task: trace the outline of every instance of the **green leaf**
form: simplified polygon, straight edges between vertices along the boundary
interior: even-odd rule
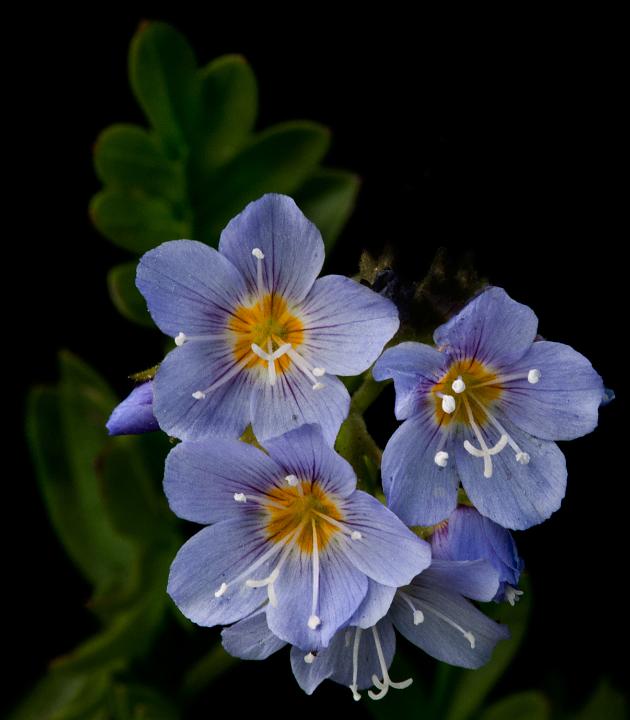
[[[194,203],[198,214],[196,236],[213,245],[217,244],[220,231],[234,215],[238,213],[251,201],[266,193],[273,192],[290,194],[298,188],[314,170],[325,154],[329,146],[330,134],[327,129],[314,123],[303,121],[277,125],[263,132],[228,164],[222,168],[211,182],[201,190]]]
[[[239,55],[226,55],[213,61],[201,71],[201,97],[199,139],[193,160],[199,164],[202,172],[206,173],[223,164],[237,153],[247,141],[253,129],[257,113],[257,85],[255,76],[246,59]]]
[[[511,633],[511,638],[500,642],[495,649],[491,660],[484,666],[477,670],[452,670],[457,683],[450,694],[451,700],[446,720],[465,720],[471,717],[481,706],[488,694],[506,670],[521,644],[524,637],[531,607],[531,593],[527,577],[522,577],[520,586],[525,592],[521,599],[515,607],[510,607],[505,603],[497,605],[486,604],[483,610],[487,615],[508,625]]]
[[[547,698],[541,693],[537,691],[528,691],[515,694],[500,700],[484,711],[480,717],[480,720],[549,720],[550,716],[550,707]],[[601,717],[609,717],[602,715]]]
[[[218,641],[206,655],[205,655],[186,672],[182,682],[182,695],[185,697],[191,697],[197,694],[209,686],[222,674],[239,662],[238,659],[228,654]]]
[[[328,169],[320,169],[314,173],[294,195],[295,201],[305,214],[319,229],[323,237],[327,254],[331,251],[339,234],[352,213],[360,186],[360,180],[358,176],[347,171]]]
[[[575,720],[625,720],[628,716],[628,709],[626,700],[622,694],[610,685],[608,680],[604,679],[600,683],[598,687],[584,708],[576,716]]]
[[[186,155],[189,138],[193,135],[199,98],[199,81],[194,55],[185,38],[170,26],[160,22],[144,22],[139,28],[132,40],[129,59],[129,71],[132,90],[152,125],[161,138],[168,156],[174,159]]]
[[[162,199],[147,196],[140,192],[120,190],[104,190],[93,197],[90,206],[90,215],[94,224],[100,232],[117,245],[132,252],[141,254],[165,241],[189,236],[186,222],[176,219],[173,209]]]
[[[180,713],[173,703],[162,695],[151,688],[135,685],[116,685],[113,689],[112,698],[115,711],[113,717],[117,720],[176,720],[180,719]]]
[[[109,271],[107,281],[110,296],[114,305],[123,316],[143,326],[154,327],[153,321],[147,309],[146,302],[135,285],[137,262],[130,262],[116,266]]]
[[[98,176],[104,184],[109,184],[112,189],[139,189],[148,195],[160,197],[180,202],[184,195],[184,180],[180,165],[169,160],[154,137],[142,127],[126,124],[116,124],[106,129],[99,135],[94,148],[94,164]]]
[[[97,376],[91,379],[89,369],[69,355],[64,355],[63,361],[65,380],[61,391],[41,388],[34,389],[29,396],[27,414],[27,434],[35,464],[39,483],[52,524],[71,559],[86,578],[102,592],[114,584],[132,560],[132,548],[113,528],[103,509],[94,466],[95,460],[106,438],[104,423],[115,403],[115,399]]]
[[[77,720],[98,707],[109,687],[109,673],[102,671],[91,674],[71,675],[57,672],[50,672],[30,691],[28,695],[9,715],[8,720]]]

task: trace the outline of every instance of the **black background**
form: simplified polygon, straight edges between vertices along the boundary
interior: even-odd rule
[[[544,337],[568,343],[587,355],[618,399],[601,412],[600,427],[590,436],[563,446],[569,465],[568,492],[562,508],[548,523],[516,536],[534,584],[535,607],[524,649],[504,678],[498,691],[545,688],[572,705],[581,702],[603,674],[622,684],[616,653],[627,649],[626,550],[627,445],[621,429],[626,416],[626,237],[627,152],[622,105],[625,84],[614,18],[565,18],[551,27],[549,18],[479,18],[474,31],[465,19],[370,18],[361,17],[340,28],[332,16],[296,17],[241,10],[203,18],[170,11],[155,17],[172,22],[189,37],[202,64],[225,52],[242,52],[251,62],[260,82],[260,127],[286,119],[309,118],[331,126],[334,141],[327,164],[355,170],[364,178],[358,207],[329,266],[332,271],[353,274],[362,247],[376,251],[387,242],[403,251],[411,273],[422,277],[438,245],[475,251],[477,270],[537,312]],[[98,186],[91,167],[91,147],[100,129],[116,121],[143,121],[126,82],[126,47],[143,13],[93,14],[37,16],[12,27],[19,41],[6,71],[11,81],[13,66],[25,69],[8,113],[16,128],[5,139],[7,153],[16,159],[9,179],[11,201],[7,211],[17,226],[4,245],[18,256],[5,265],[5,352],[17,365],[5,381],[16,395],[9,436],[5,440],[5,485],[4,598],[12,633],[3,653],[11,659],[8,701],[21,695],[44,670],[48,660],[70,648],[94,628],[83,606],[89,593],[67,560],[50,527],[36,487],[22,432],[23,397],[29,384],[55,381],[57,348],[70,348],[102,372],[122,395],[128,390],[126,375],[159,359],[159,337],[123,320],[108,302],[105,271],[128,257],[99,236],[87,220],[87,203]],[[230,692],[248,691],[244,702],[264,702],[259,693],[281,692],[283,709],[323,707],[331,696],[356,713],[347,690],[320,689],[308,706],[295,688],[285,657],[262,665],[245,665],[225,681]],[[390,392],[382,402],[387,416],[394,398]]]

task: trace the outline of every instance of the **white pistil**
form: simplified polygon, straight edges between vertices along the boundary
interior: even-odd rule
[[[272,340],[269,338],[267,342],[268,352],[266,352],[258,345],[254,343],[251,344],[251,348],[252,352],[268,364],[268,377],[270,385],[275,385],[277,375],[276,374],[275,361],[288,352],[291,347],[291,344],[283,344],[274,351],[273,348]]]
[[[357,682],[358,674],[358,655],[360,642],[362,631],[361,627],[357,627],[355,631],[352,656],[353,668],[353,675],[352,684],[349,686],[353,694],[353,699],[356,701],[360,700],[361,696],[358,692],[358,686]]]
[[[268,377],[270,385],[275,385],[276,380],[276,376],[275,359],[273,356],[273,346],[272,341],[269,337],[267,344],[268,360]]]
[[[455,393],[459,394],[465,391],[466,387],[466,386],[461,376],[457,376],[459,377],[452,383],[452,388]]]
[[[373,636],[381,670],[382,682],[376,675],[372,675],[372,681],[379,690],[378,694],[371,690],[368,691],[369,697],[374,700],[379,700],[386,696],[389,688],[400,689],[404,689],[412,685],[413,679],[409,678],[403,681],[397,682],[392,681],[388,674],[387,667],[383,653],[376,624],[372,628]]]
[[[312,532],[312,551],[313,555],[312,562],[312,593],[311,614],[308,620],[308,626],[311,630],[315,630],[321,624],[321,620],[317,614],[317,610],[319,593],[319,556],[317,530],[315,519],[311,518]]]
[[[518,444],[514,441],[507,431],[492,413],[473,394],[471,397],[484,412],[491,423],[501,434],[500,443],[505,436],[506,441],[501,448],[505,447],[506,442],[514,450],[516,461],[520,464],[527,465],[530,461],[530,455],[526,452],[522,451]]]
[[[246,357],[233,366],[221,377],[204,390],[198,390],[192,393],[192,397],[197,400],[205,399],[208,394],[217,389],[233,378],[244,368],[248,361]]]
[[[527,379],[530,384],[536,384],[540,381],[541,377],[541,371],[538,369],[530,369],[527,375]]]
[[[443,411],[448,414],[452,414],[456,409],[456,402],[454,397],[450,395],[442,394],[442,402],[441,406]]]
[[[405,592],[399,591],[399,595],[406,603],[410,608],[413,614],[413,619],[414,625],[418,625],[424,622],[424,615],[422,611],[416,608],[410,598]]]
[[[314,661],[316,657],[314,653],[310,652],[304,656],[304,662],[308,664],[312,664]]]
[[[264,253],[258,248],[254,248],[252,251],[252,255],[256,258],[257,262],[257,287],[259,298],[262,300],[264,293],[263,277],[262,273],[263,267],[262,262],[264,259]]]
[[[219,588],[214,594],[215,598],[219,598],[220,597],[227,591],[228,587],[228,586],[224,581]]]
[[[469,642],[471,649],[475,649],[476,640],[472,632],[464,630],[461,626],[445,615],[433,607],[425,604],[425,608],[448,624],[449,625],[460,632]]]
[[[183,345],[186,341],[187,340],[187,336],[183,332],[179,332],[177,336],[174,339],[175,344],[179,347]]]
[[[245,503],[247,499],[246,495],[243,493],[234,493],[233,497],[236,502],[241,503]]]
[[[449,456],[448,452],[441,450],[435,453],[434,460],[435,464],[443,468],[447,466],[448,462]]]
[[[517,589],[510,585],[506,585],[505,590],[505,597],[508,603],[513,607],[517,601],[518,602],[520,598],[525,592]]]
[[[464,441],[464,447],[469,453],[475,457],[483,458],[484,464],[484,477],[488,478],[492,477],[492,461],[491,456],[497,454],[504,448],[508,441],[507,435],[502,435],[496,445],[489,449],[474,419],[470,404],[466,396],[463,396],[464,403],[472,429],[480,445],[481,449],[476,448],[467,440]]]

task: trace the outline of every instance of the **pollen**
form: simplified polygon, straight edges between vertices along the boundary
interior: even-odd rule
[[[303,527],[296,539],[296,545],[305,553],[312,554],[314,549],[313,536],[314,528],[318,553],[324,550],[335,535],[342,532],[343,515],[336,498],[322,488],[320,484],[307,481],[301,481],[295,484],[288,484],[276,488],[268,494],[269,502],[266,508],[268,517],[265,528],[268,538],[273,542],[282,542],[298,528]]]

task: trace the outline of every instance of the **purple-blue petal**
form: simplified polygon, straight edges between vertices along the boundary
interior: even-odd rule
[[[255,571],[249,572],[252,565],[263,557],[269,546],[261,531],[259,519],[250,515],[237,520],[230,519],[202,529],[181,547],[171,565],[167,591],[181,612],[194,623],[205,626],[230,624],[244,618],[259,608],[266,598],[266,588],[249,588],[245,583],[247,579],[265,577],[271,572],[271,560],[264,561]],[[217,597],[215,593],[220,592],[224,582],[229,587]]]
[[[240,621],[229,627],[224,628],[221,634],[222,644],[226,651],[235,657],[248,660],[264,660],[287,644],[275,636],[268,628],[265,610],[260,610],[251,616]]]
[[[546,440],[571,440],[590,432],[597,426],[599,409],[604,391],[602,379],[593,368],[588,359],[568,346],[560,343],[540,341],[534,343],[519,362],[503,371],[506,375],[523,374],[525,378],[508,382],[501,401],[502,412],[516,425],[532,435]],[[540,370],[540,380],[535,384],[529,383],[526,377],[530,369]]]
[[[187,240],[177,240],[163,243],[141,257],[137,270],[136,285],[145,298],[150,313],[157,326],[166,334],[174,338],[180,331],[190,336],[224,331],[230,311],[247,297],[247,289],[243,277],[227,258],[203,243]]]
[[[286,473],[272,458],[256,448],[243,442],[216,437],[202,442],[182,442],[170,451],[165,464],[164,489],[171,508],[179,517],[198,523],[209,524],[223,520],[240,518],[247,512],[259,513],[261,507],[253,501],[235,502],[234,494],[250,495],[259,497],[281,483]]]
[[[259,261],[251,254],[255,248],[263,252],[263,282],[266,291],[279,293],[284,299],[295,302],[302,300],[308,293],[321,270],[324,258],[324,245],[319,231],[305,216],[290,197],[277,194],[267,194],[246,206],[242,212],[231,220],[221,234],[219,252],[236,266],[244,278],[251,293],[257,293],[257,266]]]
[[[493,471],[490,478],[484,477],[482,460],[469,454],[461,443],[455,444],[457,469],[467,495],[479,512],[505,528],[522,530],[542,522],[559,508],[565,493],[567,472],[564,455],[555,443],[533,437],[515,427],[505,418],[501,417],[501,423],[522,451],[530,456],[529,464],[522,464],[516,461],[515,454],[508,446],[492,458]],[[499,433],[487,427],[480,430],[490,448],[499,438]]]
[[[325,367],[327,373],[335,375],[356,375],[370,367],[378,357],[386,343],[395,335],[399,325],[397,308],[391,301],[349,278],[336,275],[330,275],[317,280],[300,309],[300,315],[305,327],[304,352],[315,366]]]
[[[396,592],[396,588],[378,583],[373,580],[368,578],[368,590],[364,599],[351,618],[347,623],[351,626],[356,626],[366,629],[374,625],[387,614],[392,603]]]
[[[257,385],[257,375],[246,368],[208,393],[205,398],[198,400],[193,397],[193,392],[204,391],[231,371],[234,366],[232,352],[227,343],[193,341],[175,349],[168,354],[158,370],[154,383],[154,411],[162,429],[170,435],[183,440],[199,440],[212,436],[239,438],[250,423],[252,396]]]
[[[106,425],[110,436],[140,434],[159,430],[159,426],[153,411],[153,383],[149,381],[134,388],[131,392],[113,411]]]
[[[495,596],[499,588],[499,574],[489,561],[483,560],[463,560],[457,561],[443,560],[434,558],[430,567],[414,580],[412,584],[421,587],[430,586],[459,594],[471,599],[486,602],[491,601]]]
[[[283,468],[285,475],[292,474],[302,480],[316,480],[323,491],[342,497],[350,495],[356,489],[356,477],[350,464],[331,448],[326,442],[318,425],[308,424],[266,441],[265,448],[273,459]]]
[[[430,546],[407,528],[398,517],[375,498],[361,491],[357,491],[342,504],[344,522],[350,531],[356,531],[361,535],[356,539],[346,536],[340,539],[345,554],[353,564],[372,579],[381,584],[397,587],[405,584],[429,565],[431,558]]]
[[[307,625],[312,612],[313,578],[313,557],[296,548],[290,554],[275,583],[277,606],[267,605],[267,618],[269,627],[276,636],[307,651],[320,649],[327,646],[338,629],[346,624],[364,598],[367,591],[367,578],[339,549],[333,538],[327,547],[319,553],[319,591],[315,614],[320,618],[321,624],[313,630]]]
[[[278,376],[274,386],[266,383],[253,394],[252,403],[252,427],[257,438],[263,443],[268,439],[285,433],[307,423],[319,423],[327,444],[333,445],[342,422],[347,417],[350,401],[349,394],[342,382],[334,376],[325,376],[322,380],[324,387],[313,391],[313,381],[293,364],[287,370]]]
[[[442,446],[440,440],[442,431],[436,423],[434,412],[428,407],[423,413],[408,419],[397,429],[388,442],[383,454],[381,471],[384,491],[387,498],[388,507],[408,525],[432,525],[446,518],[456,507],[459,482],[453,455],[453,440]],[[439,467],[434,460],[438,448],[448,452],[449,458],[446,467]]]
[[[502,368],[519,360],[530,347],[536,337],[538,321],[536,316],[530,308],[511,299],[502,288],[490,287],[471,301],[454,317],[435,331],[434,340],[437,346],[444,350],[455,359],[474,358],[481,362],[494,368]]]
[[[448,356],[427,345],[415,342],[404,342],[386,350],[376,362],[372,371],[374,378],[378,381],[393,378],[396,392],[395,413],[397,419],[402,420],[420,412],[425,408],[427,393],[433,385],[437,383],[447,370]]]

